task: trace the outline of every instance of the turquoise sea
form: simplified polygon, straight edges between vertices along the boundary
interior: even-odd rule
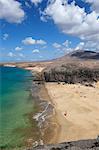
[[[20,68],[8,67],[0,67],[0,109],[0,147],[5,147],[3,148],[10,147],[15,147],[19,146],[19,147],[25,144],[27,138],[31,138],[33,136],[32,131],[33,124],[31,124],[31,122],[29,119],[29,113],[30,115],[32,111],[33,113],[34,105],[33,99],[30,91],[32,83],[32,79],[31,76],[32,76],[31,72]]]

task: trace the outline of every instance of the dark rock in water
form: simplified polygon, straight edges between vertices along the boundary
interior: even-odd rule
[[[53,145],[49,145],[37,146],[36,148],[30,149],[33,150],[99,150],[99,138],[96,139],[84,140],[74,141],[70,142],[66,142],[64,143]]]

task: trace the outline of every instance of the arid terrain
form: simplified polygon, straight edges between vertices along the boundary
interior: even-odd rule
[[[44,70],[44,68],[49,69],[54,67],[63,65],[63,64],[67,65],[65,64],[73,64],[79,66],[77,65],[82,66],[86,67],[85,66],[89,68],[99,67],[99,53],[88,51],[76,51],[74,52],[73,52],[69,54],[59,58],[48,61],[31,62],[14,62],[4,63],[0,63],[0,65],[13,65],[19,67],[26,68],[30,70],[32,70],[35,66],[36,68],[38,67],[42,67]]]
[[[19,67],[30,70],[33,72],[36,72],[36,81],[40,82],[42,80],[45,86],[45,90],[48,94],[49,98],[50,96],[51,101],[50,101],[54,108],[57,120],[56,121],[57,124],[58,122],[59,128],[57,128],[57,133],[58,131],[57,137],[53,135],[53,139],[52,143],[59,143],[63,142],[74,141],[90,139],[96,139],[99,134],[99,53],[92,52],[88,51],[79,51],[72,53],[57,59],[51,61],[39,62],[35,62],[13,63],[6,63],[2,65],[12,65],[18,67]],[[54,140],[57,139],[57,141]]]

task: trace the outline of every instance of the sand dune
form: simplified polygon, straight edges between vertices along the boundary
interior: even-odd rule
[[[48,91],[48,93],[51,98],[57,114],[57,118],[60,125],[60,135],[57,142],[60,142],[69,141],[82,139],[95,138],[99,135],[99,82],[94,86],[96,87],[89,87],[78,84],[68,84],[62,85],[64,84],[50,83],[46,83],[46,85],[45,85]]]

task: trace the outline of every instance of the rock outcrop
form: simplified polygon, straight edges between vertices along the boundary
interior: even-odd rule
[[[96,139],[84,140],[82,140],[69,142],[61,143],[62,144],[50,145],[38,146],[35,148],[29,150],[99,150],[99,138]]]
[[[83,83],[87,82],[90,83],[97,82],[99,79],[99,68],[90,68],[72,64],[64,64],[60,66],[56,66],[49,69],[45,69],[43,72],[43,79],[47,82],[58,82],[73,83]]]

